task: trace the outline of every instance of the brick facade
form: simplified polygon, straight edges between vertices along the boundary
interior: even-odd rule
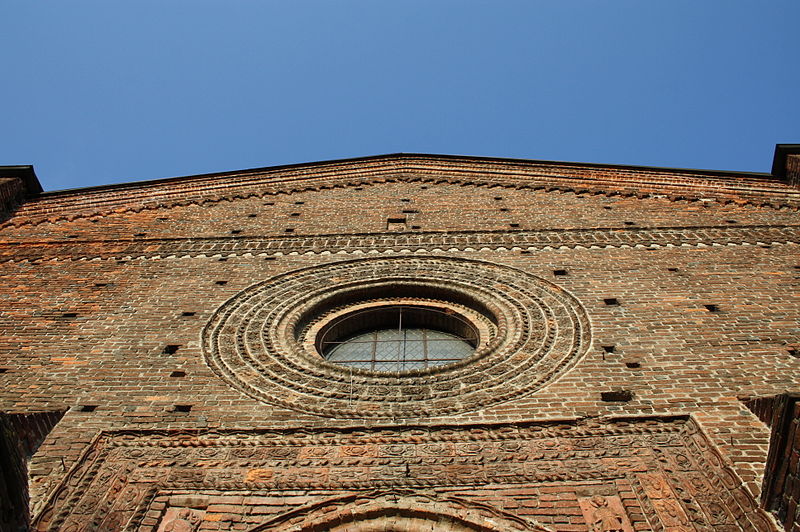
[[[782,176],[420,155],[392,155],[33,195],[7,217],[0,232],[3,304],[0,314],[0,411],[5,416],[59,416],[31,457],[18,453],[5,462],[28,475],[27,493],[16,503],[17,515],[28,507],[33,530],[496,530],[792,530],[796,498],[796,446],[785,452],[791,468],[776,492],[766,462],[788,433],[774,425],[776,396],[798,392],[800,361],[800,189]],[[414,304],[465,317],[480,334],[473,355],[458,363],[400,374],[379,373],[333,365],[318,355],[318,333],[348,311]],[[19,441],[16,428],[5,440]]]

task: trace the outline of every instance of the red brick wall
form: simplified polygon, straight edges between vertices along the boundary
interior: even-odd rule
[[[788,154],[786,160],[786,173],[787,181],[793,186],[800,187],[800,155],[796,154]]]
[[[0,525],[1,530],[25,530],[29,523],[28,477],[29,479],[28,462],[47,435],[62,416],[64,412],[45,412],[32,414],[8,414],[0,413],[0,474]]]
[[[772,428],[772,433],[764,483],[763,506],[774,513],[777,519],[787,531],[797,530],[800,526],[800,511],[797,506],[800,501],[800,429],[800,403],[797,395],[784,395],[770,397],[758,398],[746,402],[747,406]]]
[[[0,219],[4,220],[8,218],[13,210],[22,202],[23,186],[22,181],[17,178],[0,177]]]
[[[489,425],[560,420],[592,424],[583,438],[597,440],[591,452],[574,446],[559,459],[592,462],[587,478],[502,482],[484,489],[458,487],[457,496],[563,530],[587,530],[591,519],[620,513],[638,528],[665,526],[672,509],[678,520],[670,526],[736,525],[735,516],[757,516],[748,501],[759,496],[770,432],[739,398],[773,396],[799,387],[800,361],[789,352],[800,343],[800,258],[797,219],[800,196],[784,184],[758,179],[572,168],[533,168],[425,162],[418,178],[404,174],[388,183],[378,167],[338,179],[337,168],[237,177],[44,197],[23,206],[0,232],[0,260],[4,306],[0,310],[0,411],[69,410],[33,459],[30,470],[32,507],[43,530],[48,511],[81,511],[81,491],[65,481],[65,470],[90,463],[100,432],[131,430],[142,440],[168,430],[177,439],[229,430],[355,430],[379,439],[381,427],[417,426],[439,438],[449,427],[468,426],[479,432]],[[424,257],[466,262],[479,273],[496,267],[573,297],[586,322],[585,350],[549,382],[500,401],[485,398],[484,408],[454,404],[451,412],[376,419],[315,415],[312,408],[274,403],[240,391],[211,369],[204,359],[203,330],[219,308],[256,283],[268,284],[294,271],[372,257]],[[169,506],[170,493],[158,494],[160,506],[140,511],[118,505],[147,484],[133,470],[96,503],[121,519],[146,519],[156,530],[169,507],[171,519],[200,520],[204,529],[223,528],[261,503],[220,492],[221,479],[191,485],[207,502]],[[609,458],[614,429],[595,420],[635,418],[637,428],[660,423],[649,418],[688,416],[699,428],[682,428],[694,466],[682,465],[669,440],[648,431],[641,449],[668,449],[663,456]],[[284,497],[276,514],[292,506],[291,498],[342,495],[338,487],[269,485]],[[716,464],[720,484],[708,490],[734,498],[709,501],[696,491],[701,464]],[[230,466],[243,475],[229,481],[261,498],[266,488],[245,482],[249,466]],[[404,231],[387,231],[387,218],[406,216]],[[510,279],[484,286],[489,291],[512,292]],[[604,392],[629,392],[629,401],[604,401]],[[635,509],[633,490],[638,489],[651,506]],[[391,487],[390,465],[374,479]],[[430,488],[439,494],[456,489],[453,485]],[[464,385],[480,387],[480,374]],[[706,435],[695,442],[694,429]]]

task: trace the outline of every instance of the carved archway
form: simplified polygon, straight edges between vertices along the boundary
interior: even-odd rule
[[[523,518],[488,505],[452,496],[438,497],[409,490],[393,490],[376,492],[364,492],[336,497],[294,509],[254,528],[249,532],[262,532],[284,530],[303,532],[335,531],[362,532],[406,532],[422,530],[441,530],[455,532],[496,532],[509,530],[520,531],[546,532],[550,530],[531,520]]]

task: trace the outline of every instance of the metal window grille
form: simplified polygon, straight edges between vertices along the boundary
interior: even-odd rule
[[[474,328],[463,320],[436,309],[399,306],[394,306],[376,311],[368,310],[345,317],[352,329],[354,322],[362,324],[357,333],[342,338],[324,339],[321,345],[324,357],[331,362],[355,368],[386,372],[411,371],[449,364],[464,359],[473,353],[477,338]],[[436,328],[426,327],[424,321],[431,321],[441,326]],[[451,329],[445,332],[438,328]],[[442,324],[451,326],[441,327]]]

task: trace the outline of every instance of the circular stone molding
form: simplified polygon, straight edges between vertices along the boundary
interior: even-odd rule
[[[407,418],[444,415],[480,409],[535,392],[567,370],[586,352],[590,344],[589,319],[577,300],[558,286],[517,269],[481,261],[437,257],[415,256],[344,261],[293,271],[249,287],[232,298],[216,311],[203,331],[203,351],[207,364],[234,388],[267,403],[313,414],[342,418]],[[479,336],[474,354],[455,363],[420,370],[392,373],[355,369],[326,361],[318,351],[318,333],[336,318],[363,308],[408,305],[439,309],[467,319]]]

